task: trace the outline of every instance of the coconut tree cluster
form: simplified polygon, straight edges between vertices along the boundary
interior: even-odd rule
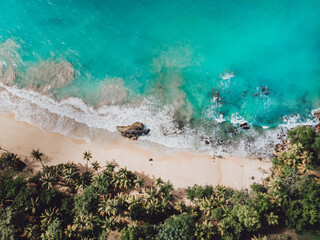
[[[33,150],[30,157],[41,164],[41,170],[35,173],[23,170],[26,165],[19,156],[6,150],[2,151],[0,159],[0,239],[121,239],[125,240],[148,239],[162,240],[173,239],[265,239],[264,235],[286,228],[292,228],[301,232],[307,229],[320,229],[320,223],[319,136],[314,133],[313,128],[296,128],[288,134],[288,142],[274,158],[272,173],[262,184],[253,184],[250,189],[237,190],[222,186],[195,186],[185,189],[185,197],[175,197],[172,184],[159,178],[147,184],[139,175],[125,168],[120,168],[114,161],[102,165],[95,160],[91,152],[84,152],[83,159],[86,164],[85,168],[70,162],[53,166],[46,166],[43,160],[44,155],[38,150]]]

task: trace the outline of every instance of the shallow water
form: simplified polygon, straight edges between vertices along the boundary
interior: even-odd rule
[[[174,147],[185,147],[212,151],[216,153],[224,152],[237,154],[256,153],[264,154],[268,148],[277,142],[282,126],[289,123],[315,123],[311,111],[320,106],[320,44],[320,2],[315,0],[301,1],[238,1],[234,0],[216,1],[132,1],[36,0],[6,0],[0,2],[0,60],[1,70],[0,79],[5,85],[0,85],[1,109],[15,112],[20,118],[54,131],[73,134],[77,128],[105,129],[114,133],[116,125],[142,121],[152,129],[151,135],[143,139]],[[252,129],[243,132],[238,124],[247,120]],[[204,139],[211,140],[209,147],[204,143]],[[93,136],[80,135],[88,140]]]

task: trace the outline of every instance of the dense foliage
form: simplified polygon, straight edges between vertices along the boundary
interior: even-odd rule
[[[81,172],[78,166],[73,163],[68,163],[48,167],[42,163],[42,154],[37,150],[32,150],[32,157],[41,163],[43,169],[35,175],[23,170],[25,165],[18,156],[7,151],[3,153],[0,159],[0,240],[5,239],[116,239],[128,240],[149,239],[161,240],[178,239],[184,240],[203,239],[249,239],[265,232],[271,232],[282,225],[300,231],[320,228],[320,189],[319,172],[320,138],[311,127],[299,127],[288,133],[288,142],[274,158],[272,173],[262,184],[253,184],[250,191],[244,190],[237,190],[222,186],[194,186],[186,189],[186,199],[178,199],[173,196],[173,188],[171,184],[158,179],[151,185],[145,185],[144,180],[125,168],[118,168],[114,162],[108,162],[103,168],[96,162],[91,162],[92,156],[90,152],[84,152],[84,160],[91,163],[91,168],[86,167],[85,171]]]

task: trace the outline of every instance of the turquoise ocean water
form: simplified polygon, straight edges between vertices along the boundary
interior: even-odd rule
[[[48,129],[70,134],[78,132],[81,127],[90,129],[90,137],[86,132],[79,135],[91,139],[93,129],[103,129],[114,133],[116,124],[129,124],[137,120],[145,122],[153,131],[145,140],[175,147],[186,147],[216,151],[223,149],[229,153],[258,152],[276,142],[279,137],[281,126],[314,121],[310,112],[320,106],[320,2],[316,0],[273,0],[267,1],[245,0],[204,1],[176,0],[151,1],[145,0],[130,1],[86,0],[1,0],[0,5],[0,52],[1,74],[0,111],[14,111],[18,117]],[[246,120],[252,129],[244,131],[238,125]],[[210,141],[209,147],[205,142]]]

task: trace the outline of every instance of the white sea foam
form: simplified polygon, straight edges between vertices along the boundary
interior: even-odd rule
[[[236,113],[234,114],[232,114],[230,121],[232,124],[242,124],[248,122],[244,119],[246,118],[244,118],[238,115],[240,114]]]
[[[0,112],[13,112],[18,120],[23,120],[49,131],[58,132],[68,136],[72,136],[81,138],[89,142],[103,130],[103,134],[116,133],[116,126],[131,124],[136,121],[140,121],[146,124],[151,130],[150,135],[142,137],[140,141],[153,142],[172,148],[187,148],[196,149],[200,151],[206,151],[214,155],[221,155],[232,154],[242,156],[254,155],[266,157],[270,155],[270,151],[274,145],[280,142],[288,129],[301,124],[313,125],[318,122],[313,119],[304,122],[298,117],[292,117],[285,123],[274,129],[269,129],[262,132],[252,129],[249,131],[243,131],[244,135],[239,138],[232,138],[221,143],[214,140],[219,138],[219,126],[214,127],[210,130],[206,129],[192,129],[187,126],[182,129],[177,128],[173,120],[175,109],[168,105],[156,110],[154,107],[156,100],[151,98],[142,100],[137,104],[133,103],[122,105],[104,105],[98,108],[95,108],[86,104],[80,98],[70,98],[64,99],[59,102],[48,96],[32,90],[20,89],[0,83]],[[208,146],[200,141],[201,138],[213,139],[213,145]],[[245,120],[239,116],[236,116],[233,121],[239,123]]]
[[[91,129],[103,129],[112,132],[116,132],[116,125],[126,125],[131,124],[136,121],[144,122],[152,130],[149,135],[142,138],[145,140],[158,143],[175,148],[192,148],[194,144],[193,134],[191,130],[187,128],[179,131],[173,122],[174,109],[166,106],[157,111],[152,111],[152,104],[151,100],[145,99],[139,105],[131,104],[115,106],[113,105],[109,106],[105,105],[96,109],[91,106],[86,105],[81,99],[75,98],[62,99],[59,103],[50,97],[34,91],[4,85],[0,82],[0,112],[6,111],[13,112],[19,120],[23,120],[47,130],[61,133],[67,135],[73,135],[76,126],[80,124],[86,126]],[[90,136],[86,136],[85,140],[90,141]]]
[[[232,73],[228,73],[220,74],[220,77],[224,80],[230,80],[230,79],[235,77],[234,72],[230,72]]]
[[[221,135],[222,130],[219,125],[228,120],[236,126],[247,121],[238,114],[232,115],[230,119],[224,117],[220,110],[221,106],[218,101],[212,100],[211,104],[203,113],[203,119],[216,119],[216,125],[210,128],[199,126],[192,129],[188,124],[183,127],[177,125],[176,120],[181,116],[187,123],[192,114],[192,110],[186,101],[186,96],[180,88],[183,82],[180,73],[173,71],[170,78],[159,79],[158,84],[169,89],[164,96],[162,91],[150,94],[151,97],[145,98],[129,99],[130,92],[124,86],[122,78],[107,78],[101,83],[95,96],[97,103],[94,107],[85,103],[82,99],[73,97],[66,98],[58,102],[49,94],[52,90],[61,88],[70,84],[74,80],[75,71],[70,63],[46,61],[37,64],[33,66],[20,76],[22,86],[27,87],[21,89],[13,85],[17,74],[15,69],[16,63],[20,61],[17,51],[18,45],[9,40],[4,43],[0,44],[0,112],[13,112],[18,120],[26,121],[43,129],[83,139],[89,142],[95,139],[117,135],[116,126],[131,124],[136,121],[140,121],[147,125],[151,130],[150,134],[142,137],[139,141],[158,143],[171,148],[189,148],[208,152],[214,155],[221,155],[232,154],[242,156],[254,155],[259,156],[269,156],[271,150],[276,143],[280,142],[288,129],[301,124],[313,125],[318,122],[311,115],[309,120],[303,122],[299,115],[291,117],[286,117],[286,121],[277,128],[260,131],[252,128],[248,131],[240,131],[241,136],[224,139]],[[170,67],[175,65],[177,61],[182,61],[187,66],[191,58],[189,53],[182,52],[180,57],[170,62],[160,56],[155,63],[155,71],[162,71],[162,66]],[[230,79],[234,77],[234,73],[227,73],[221,77],[221,88],[227,88],[230,83]],[[211,139],[212,145],[205,145],[201,139]],[[164,104],[159,102],[158,98],[171,98]],[[183,58],[186,54],[190,58]],[[5,57],[5,60],[1,59],[1,55]],[[171,54],[170,49],[167,54]],[[177,54],[174,50],[173,55]]]
[[[284,123],[279,125],[279,127],[283,127],[289,129],[290,129],[294,128],[300,125],[305,125],[314,126],[318,124],[319,122],[319,120],[313,116],[313,110],[306,120],[301,119],[301,118],[300,114],[297,114],[286,116],[283,117],[283,121]]]

